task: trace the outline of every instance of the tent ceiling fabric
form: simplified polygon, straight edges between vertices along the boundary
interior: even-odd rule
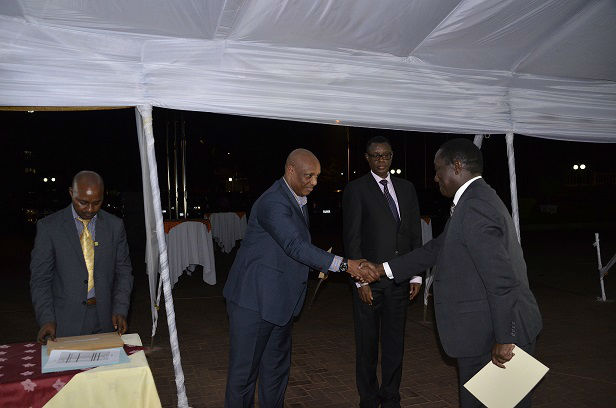
[[[277,0],[130,0],[53,0],[18,0],[0,3],[0,105],[88,106],[149,105],[181,109],[307,121],[360,126],[458,133],[515,133],[567,140],[616,142],[616,0],[323,0],[299,1]]]

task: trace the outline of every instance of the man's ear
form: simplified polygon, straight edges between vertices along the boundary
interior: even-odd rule
[[[454,171],[456,175],[458,175],[462,172],[463,168],[462,163],[461,164],[460,160],[454,160],[454,164],[453,162],[454,167]]]
[[[73,195],[73,191],[72,186],[68,188],[69,194],[71,197],[71,199]]]

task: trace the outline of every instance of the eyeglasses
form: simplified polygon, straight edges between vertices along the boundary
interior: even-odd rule
[[[374,154],[366,153],[369,157],[375,160],[389,160],[392,158],[393,154],[392,152],[386,152],[388,153],[378,154],[379,153]]]

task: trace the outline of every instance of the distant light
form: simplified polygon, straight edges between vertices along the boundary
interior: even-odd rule
[[[340,189],[335,190],[336,193],[339,193],[343,191]]]
[[[52,182],[55,182],[56,180],[55,176],[54,178],[53,176],[51,179]]]
[[[171,210],[174,210],[176,208],[172,207],[171,206]]]
[[[34,113],[34,110],[29,110],[26,112],[30,113]]]
[[[167,212],[167,211],[163,209],[162,212],[164,214],[168,213]]]
[[[339,124],[340,122],[340,120],[335,120],[335,123]]]
[[[179,216],[183,216],[185,215],[181,212],[180,211]]]
[[[341,171],[340,175],[344,175],[343,171],[342,173]]]
[[[200,206],[194,206],[193,209],[195,210],[199,210],[200,208]]]
[[[393,169],[391,169],[390,172],[391,174],[395,174],[395,170]]]
[[[43,178],[43,182],[46,182],[44,183],[48,182],[48,178],[44,177],[46,178]]]
[[[573,169],[576,170],[580,169],[579,168],[579,167],[576,163],[574,166],[573,164]]]
[[[107,204],[107,207],[111,207],[111,204]]]
[[[232,176],[231,178],[230,176],[228,179],[229,182],[232,182],[233,180]]]
[[[227,155],[231,155],[230,151],[229,153],[228,151]]]
[[[401,174],[402,170],[401,172],[401,169],[397,169],[396,172],[397,174]]]
[[[353,171],[353,174],[356,174],[356,171]]]
[[[586,170],[586,165],[585,164],[581,164],[580,167],[580,169],[584,170],[585,168]]]
[[[326,214],[330,214],[331,212],[332,211],[328,209],[325,209],[321,211],[323,212],[321,213]]]

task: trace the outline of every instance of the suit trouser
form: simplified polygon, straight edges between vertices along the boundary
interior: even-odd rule
[[[291,358],[291,338],[292,320],[284,326],[279,326],[261,319],[259,313],[242,307],[227,300],[227,310],[229,318],[230,342],[229,365],[225,399],[225,407],[229,408],[244,407],[253,407],[256,382],[259,378],[259,405],[264,408],[283,407],[286,388],[288,383]]]
[[[409,284],[396,285],[393,281],[385,280],[371,286],[373,301],[372,306],[364,303],[359,298],[357,289],[353,289],[353,303],[355,330],[356,354],[356,380],[358,392],[360,396],[360,407],[375,407],[380,403],[385,407],[400,407],[400,397],[399,390],[401,381],[404,350],[404,336],[407,310],[409,302]],[[379,333],[381,346],[381,377],[382,383],[379,388],[376,372],[378,360]]]
[[[457,358],[459,375],[460,399],[460,406],[463,408],[480,408],[485,406],[471,394],[463,385],[487,364],[491,359],[491,352],[481,356],[460,358]],[[531,392],[516,405],[516,408],[531,408]],[[534,342],[530,344],[520,346],[516,345],[516,348],[520,347],[529,354],[534,355],[535,344]],[[515,348],[513,352],[515,353]]]

